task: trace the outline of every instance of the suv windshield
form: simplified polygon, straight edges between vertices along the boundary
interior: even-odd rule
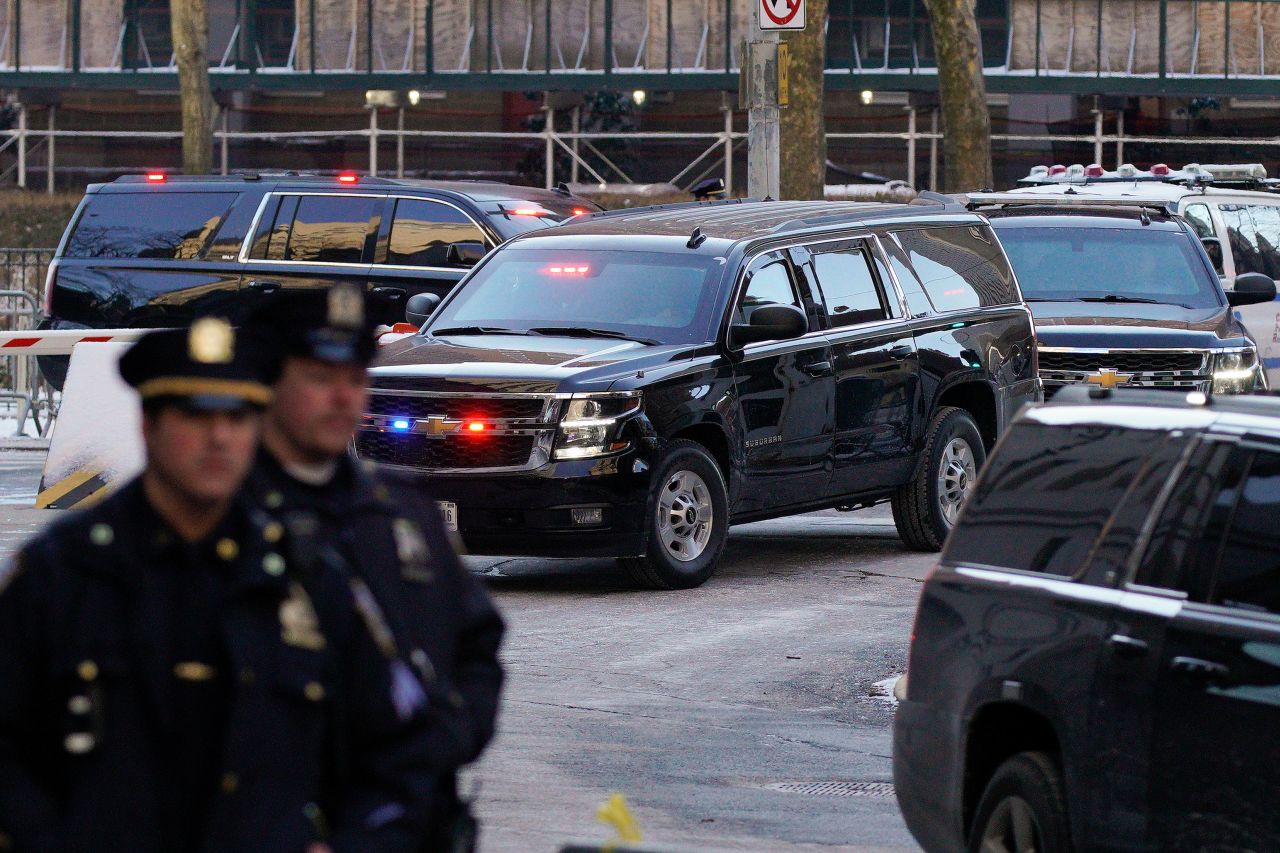
[[[1087,227],[1000,227],[995,224],[1027,301],[1073,301],[1157,302],[1192,308],[1211,308],[1223,305],[1219,284],[1210,274],[1191,239],[1181,231]]]
[[[667,344],[709,341],[722,266],[715,258],[696,255],[610,250],[537,249],[513,248],[500,250],[472,276],[434,317],[427,331],[452,330],[474,334],[490,329],[547,335],[559,327],[578,337],[596,329],[601,337],[627,337]]]

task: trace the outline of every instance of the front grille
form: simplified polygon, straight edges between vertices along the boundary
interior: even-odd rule
[[[538,397],[505,398],[408,396],[385,393],[372,393],[369,402],[369,414],[417,418],[423,419],[436,416],[457,420],[524,420],[536,422],[542,419],[546,398]]]
[[[1094,372],[1107,368],[1124,373],[1188,372],[1201,374],[1205,369],[1205,353],[1193,351],[1179,351],[1169,352],[1119,351],[1098,353],[1088,352],[1066,352],[1041,350],[1039,356],[1040,369],[1044,372],[1073,371],[1078,372]]]
[[[451,436],[440,438],[409,434],[362,430],[356,433],[355,446],[358,456],[378,463],[425,469],[469,469],[522,467],[529,463],[535,444],[535,437],[530,435]]]

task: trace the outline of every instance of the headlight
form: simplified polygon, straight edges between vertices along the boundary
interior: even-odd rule
[[[1214,394],[1236,394],[1252,392],[1259,384],[1261,372],[1255,348],[1250,347],[1236,350],[1221,351],[1215,354],[1212,390]]]
[[[559,425],[554,454],[555,459],[580,459],[606,455],[626,450],[631,444],[619,438],[621,423],[640,409],[641,397],[640,392],[621,392],[617,393],[583,394],[574,395],[567,403]]]

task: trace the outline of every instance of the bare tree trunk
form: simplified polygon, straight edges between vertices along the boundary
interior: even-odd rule
[[[945,186],[950,193],[993,187],[990,117],[987,103],[978,28],[975,17],[975,0],[925,0],[929,12],[937,62],[944,136],[943,143]]]
[[[183,170],[185,174],[209,174],[212,170],[212,142],[213,104],[210,91],[207,53],[208,47],[208,18],[206,0],[170,0],[171,28],[173,45],[179,77],[183,138]]]
[[[824,114],[825,24],[829,0],[808,0],[806,7],[807,24],[805,30],[784,32],[782,39],[790,51],[789,86],[789,103],[780,109],[780,194],[783,199],[823,199],[826,171],[826,148]]]

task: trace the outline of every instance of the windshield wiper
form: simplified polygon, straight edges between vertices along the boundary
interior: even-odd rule
[[[555,326],[551,327],[534,327],[529,329],[528,333],[549,336],[582,337],[598,337],[632,341],[652,345],[657,345],[661,342],[653,339],[634,336],[615,330],[588,327],[568,326]]]
[[[1078,297],[1079,301],[1092,302],[1115,303],[1131,303],[1164,304],[1160,300],[1138,297],[1134,297],[1117,294],[1109,294],[1099,297]]]
[[[523,335],[528,334],[522,331],[499,327],[469,326],[429,330],[433,336],[454,335],[479,335],[496,334]]]

